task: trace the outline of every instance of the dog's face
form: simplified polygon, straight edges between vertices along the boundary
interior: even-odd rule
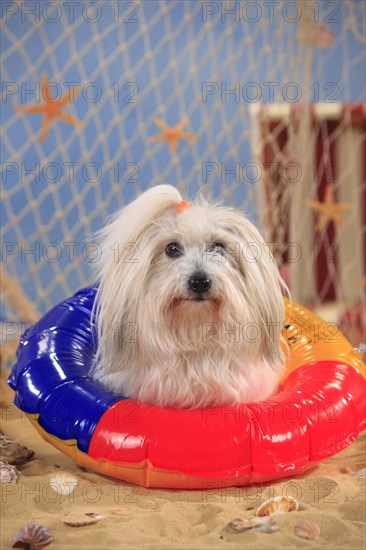
[[[102,249],[104,256],[98,267],[100,286],[97,297],[99,318],[99,351],[103,370],[116,371],[123,357],[125,362],[164,364],[184,364],[199,352],[208,365],[225,356],[239,364],[244,359],[250,363],[260,362],[276,366],[280,361],[280,333],[284,315],[284,304],[281,291],[281,278],[269,248],[255,227],[238,211],[209,203],[201,199],[180,211],[177,207],[181,197],[162,198],[151,189],[148,201],[144,194],[119,214],[103,233]],[[131,323],[136,326],[138,337],[133,345],[126,344],[124,327]],[[119,252],[116,256],[116,244]]]
[[[237,261],[235,261],[235,251],[231,249],[233,242],[229,243],[229,234],[221,227],[213,223],[213,217],[202,207],[194,206],[176,215],[175,210],[165,213],[147,232],[146,237],[153,249],[150,268],[146,280],[146,290],[148,295],[156,297],[161,306],[163,315],[169,320],[173,317],[193,316],[197,319],[216,317],[234,278],[240,278]]]
[[[161,330],[164,324],[166,328],[174,329],[174,338],[183,343],[184,337],[197,347],[198,329],[202,329],[202,323],[226,323],[227,330],[239,322],[243,328],[252,322],[253,329],[263,334],[271,331],[270,325],[279,324],[283,314],[283,302],[280,289],[280,279],[277,268],[269,249],[256,229],[245,217],[235,210],[200,202],[177,213],[175,207],[160,211],[155,217],[140,227],[136,240],[130,243],[122,238],[125,230],[122,218],[119,223],[119,235],[114,234],[120,245],[121,252],[114,262],[101,271],[105,281],[105,287],[115,313],[113,323],[118,322],[123,317],[129,322],[137,322],[141,331],[145,325],[147,331]]]
[[[161,305],[161,313],[170,321],[171,317],[182,320],[184,316],[192,317],[192,322],[206,320],[217,321],[224,310],[231,311],[234,320],[236,310],[241,308],[240,319],[243,320],[244,306],[249,319],[250,298],[247,294],[246,287],[250,282],[247,274],[251,266],[245,264],[249,251],[244,249],[242,239],[235,231],[235,223],[240,223],[242,232],[246,220],[238,220],[232,211],[212,208],[202,205],[195,205],[178,214],[173,210],[165,212],[146,232],[141,241],[141,246],[150,246],[152,254],[145,281],[146,295],[152,298]],[[253,240],[253,236],[247,235],[248,241],[257,246]]]

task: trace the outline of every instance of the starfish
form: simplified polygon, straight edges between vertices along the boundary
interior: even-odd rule
[[[169,145],[170,152],[173,153],[177,150],[178,140],[182,139],[186,140],[193,141],[197,139],[197,135],[190,133],[186,133],[182,131],[184,127],[189,123],[188,119],[184,118],[180,123],[173,127],[168,127],[162,119],[158,119],[154,122],[160,129],[162,133],[153,136],[149,138],[149,141],[154,142],[167,141]]]
[[[44,116],[39,137],[40,141],[44,141],[48,134],[49,129],[55,118],[59,118],[68,123],[79,127],[83,126],[81,122],[72,116],[64,112],[62,108],[73,99],[75,90],[80,86],[78,85],[72,86],[69,91],[57,99],[54,98],[51,92],[46,74],[44,73],[41,78],[42,95],[44,100],[44,104],[27,106],[19,105],[16,106],[17,110],[34,114],[43,114]]]
[[[332,187],[326,186],[324,197],[324,202],[308,200],[306,201],[306,205],[319,214],[318,220],[315,229],[318,232],[325,228],[330,221],[333,221],[339,225],[342,226],[346,225],[346,220],[342,217],[341,212],[352,208],[352,204],[348,203],[343,203],[337,204],[334,200],[334,196]]]

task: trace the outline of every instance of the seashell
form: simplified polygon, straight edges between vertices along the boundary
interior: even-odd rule
[[[294,533],[299,537],[307,539],[312,539],[314,540],[319,538],[320,534],[320,528],[318,524],[312,521],[308,520],[304,520],[297,523],[294,527]]]
[[[267,516],[263,517],[255,517],[250,520],[254,523],[253,527],[253,531],[261,532],[266,533],[272,533],[277,531],[278,527],[275,519]]]
[[[68,514],[60,519],[65,523],[73,527],[79,527],[94,524],[101,520],[105,518],[105,516],[94,513],[75,512]]]
[[[32,525],[28,525],[19,530],[13,537],[12,541],[13,543],[13,548],[23,548],[29,550],[36,550],[40,549],[49,544],[54,540],[52,535],[49,530],[40,525],[34,524]]]
[[[295,498],[291,497],[278,496],[273,498],[266,501],[257,509],[256,514],[257,517],[269,516],[278,515],[289,512],[298,510],[299,506],[298,502]]]
[[[244,532],[253,528],[253,525],[250,524],[248,520],[244,520],[239,518],[236,518],[230,522],[227,526],[229,528],[237,532]]]
[[[66,472],[59,472],[52,475],[51,478],[50,484],[53,490],[60,495],[64,496],[72,493],[75,489],[78,483],[78,478],[73,475]]]
[[[30,460],[31,460],[35,452],[31,450],[24,446],[20,445],[5,435],[1,429],[0,432],[0,460],[6,461],[10,464],[16,465],[20,465],[24,464]]]
[[[3,461],[5,462],[0,462],[0,482],[1,482],[9,484],[14,484],[17,482],[17,478],[20,473],[15,466],[10,465],[7,461]]]
[[[355,472],[354,473],[353,475],[355,476],[357,484],[358,484],[361,492],[361,494],[366,494],[366,467]]]
[[[243,532],[251,530],[259,532],[268,533],[272,533],[278,530],[278,527],[275,519],[266,517],[260,518],[256,517],[249,520],[244,520],[237,518],[231,521],[227,526],[237,532]]]

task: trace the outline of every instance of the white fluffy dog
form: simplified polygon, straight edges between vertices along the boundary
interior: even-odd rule
[[[277,388],[284,360],[280,347],[282,325],[284,318],[283,283],[272,255],[256,228],[236,210],[213,204],[201,198],[187,205],[176,188],[168,185],[159,185],[148,190],[114,216],[109,225],[100,233],[102,253],[96,267],[99,284],[94,312],[98,330],[98,345],[93,374],[105,386],[130,398],[152,405],[180,408],[193,408],[259,401],[269,397]]]

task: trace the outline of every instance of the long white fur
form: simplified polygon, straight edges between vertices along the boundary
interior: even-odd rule
[[[284,319],[284,305],[282,292],[285,287],[269,249],[257,229],[236,210],[210,203],[201,197],[195,200],[190,208],[178,214],[175,209],[182,199],[178,190],[168,185],[159,185],[142,194],[133,202],[116,214],[100,235],[102,254],[96,266],[96,275],[99,283],[94,314],[98,327],[98,347],[93,370],[94,376],[107,387],[126,396],[151,405],[191,408],[209,405],[229,405],[266,399],[277,389],[284,358],[280,348],[281,330]],[[196,270],[202,270],[213,280],[208,300],[200,302],[189,299],[188,280]],[[174,241],[181,243],[184,249],[183,257],[169,258],[165,252],[166,245]],[[224,243],[227,251],[222,255],[215,249],[209,252],[206,244],[218,241]]]

